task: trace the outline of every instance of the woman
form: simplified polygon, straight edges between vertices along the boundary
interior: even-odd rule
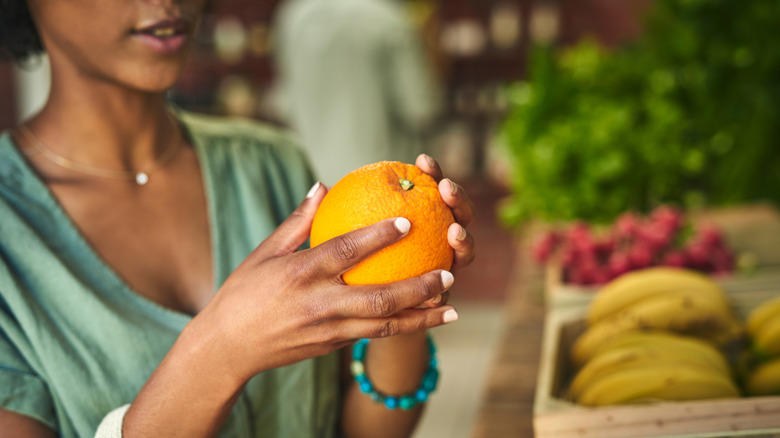
[[[135,437],[258,436],[408,436],[422,409],[389,409],[364,394],[351,382],[340,390],[338,380],[346,366],[337,356],[359,338],[373,338],[365,356],[366,371],[376,390],[389,395],[414,392],[429,366],[425,329],[458,319],[455,310],[445,302],[453,276],[439,270],[409,280],[382,286],[348,287],[339,275],[377,250],[403,238],[409,224],[404,218],[388,219],[312,249],[297,251],[306,240],[313,215],[328,189],[312,179],[304,158],[285,136],[259,124],[204,117],[169,109],[162,93],[176,82],[184,64],[187,47],[203,11],[205,0],[67,0],[11,0],[0,3],[1,50],[19,60],[44,46],[52,67],[51,93],[42,111],[0,138],[0,428],[4,437],[91,436],[102,423],[97,435]],[[472,218],[470,202],[460,187],[445,178],[431,157],[419,156],[416,165],[440,180],[440,192],[460,223],[450,226],[448,238],[456,256],[453,271],[468,264],[474,256],[474,241],[464,228]]]

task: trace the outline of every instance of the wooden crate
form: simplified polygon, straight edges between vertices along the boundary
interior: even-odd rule
[[[659,403],[655,404],[588,408],[566,401],[563,395],[567,384],[573,373],[568,361],[568,352],[574,340],[585,328],[584,318],[591,293],[570,288],[554,306],[548,307],[542,343],[539,372],[534,404],[534,429],[536,438],[596,437],[600,438],[649,437],[780,437],[780,397],[756,397],[726,400]],[[743,317],[759,303],[780,292],[780,273],[775,271],[747,278],[732,278],[721,283],[729,294],[737,314]]]

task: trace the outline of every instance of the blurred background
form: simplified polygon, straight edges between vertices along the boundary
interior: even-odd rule
[[[540,301],[541,268],[528,260],[535,229],[577,221],[597,227],[606,226],[628,212],[642,216],[665,204],[686,212],[758,203],[774,207],[780,199],[780,36],[780,3],[686,0],[396,0],[418,35],[441,98],[441,107],[426,137],[424,149],[440,161],[450,177],[463,185],[475,203],[477,217],[471,229],[477,241],[478,255],[474,265],[457,276],[451,300],[460,310],[461,320],[438,331],[442,380],[416,437],[475,437],[532,436],[531,419],[543,313],[538,309],[518,308],[517,302]],[[213,3],[198,33],[187,69],[169,97],[175,104],[192,111],[248,117],[287,127],[288,123],[277,103],[280,85],[275,46],[275,19],[282,1],[221,0]],[[19,67],[0,63],[0,129],[7,129],[39,108],[48,90],[46,60]]]
[[[562,1],[501,0],[491,1],[455,0],[445,2],[432,0],[398,0],[423,41],[438,84],[444,95],[444,108],[437,122],[438,136],[428,143],[430,148],[441,152],[439,159],[446,161],[451,172],[463,177],[481,177],[485,174],[501,182],[507,169],[497,169],[503,160],[494,161],[489,150],[494,136],[508,109],[505,87],[526,77],[530,54],[535,43],[571,45],[587,35],[609,48],[633,38],[640,30],[638,17],[650,2],[646,0],[619,1],[614,0]],[[273,54],[273,19],[283,1],[221,0],[212,4],[210,13],[203,22],[187,69],[178,85],[171,93],[172,100],[182,107],[202,112],[241,115],[278,123],[284,123],[273,104],[278,75]],[[0,93],[5,97],[0,105],[0,128],[7,128],[36,109],[46,95],[45,60],[41,69],[35,62],[22,69],[0,64]]]

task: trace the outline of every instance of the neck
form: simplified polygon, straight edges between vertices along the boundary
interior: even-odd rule
[[[94,167],[127,171],[133,171],[150,167],[167,148],[174,139],[178,140],[177,125],[170,120],[163,93],[147,93],[130,90],[108,83],[94,83],[81,87],[82,83],[69,81],[67,87],[60,86],[53,77],[49,99],[41,111],[26,124],[39,140],[55,153],[75,162]]]

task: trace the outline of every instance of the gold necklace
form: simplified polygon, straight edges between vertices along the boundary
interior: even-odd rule
[[[140,187],[148,183],[150,173],[160,168],[170,160],[178,149],[179,142],[170,142],[170,146],[158,159],[152,166],[145,170],[137,171],[124,171],[100,168],[73,161],[56,153],[44,144],[23,123],[19,125],[19,131],[30,143],[34,149],[55,164],[68,169],[94,176],[106,178],[128,180],[134,180]]]

